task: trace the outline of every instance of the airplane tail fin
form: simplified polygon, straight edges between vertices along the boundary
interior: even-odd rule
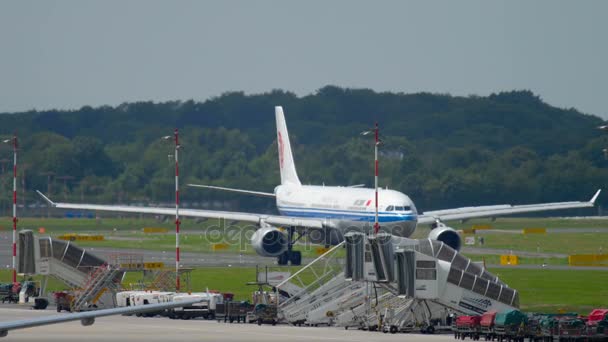
[[[277,130],[277,140],[279,161],[281,180],[281,184],[290,184],[301,185],[300,181],[297,174],[292,152],[284,114],[281,106],[276,106],[275,111]]]

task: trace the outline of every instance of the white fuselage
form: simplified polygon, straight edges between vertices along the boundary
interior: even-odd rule
[[[372,229],[375,218],[375,189],[328,186],[313,186],[285,184],[277,186],[275,190],[277,208],[282,215],[301,217],[320,218],[325,220],[329,225],[337,228],[342,234],[351,229],[359,231]],[[417,211],[411,199],[403,193],[393,190],[379,189],[378,196],[378,221],[382,230],[398,236],[408,237],[415,231],[417,220]]]

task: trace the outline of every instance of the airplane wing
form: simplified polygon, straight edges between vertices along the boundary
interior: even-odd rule
[[[320,219],[272,215],[238,212],[216,211],[209,210],[183,209],[179,209],[180,216],[204,218],[209,218],[230,220],[248,222],[256,224],[260,226],[264,223],[276,226],[290,226],[307,228],[320,229],[330,225],[330,223]],[[55,208],[66,209],[104,211],[133,213],[153,214],[162,215],[175,215],[175,208],[147,207],[116,205],[83,204],[54,202],[37,190],[35,191],[51,206]]]
[[[269,197],[274,198],[277,196],[273,193],[269,193],[265,192],[255,191],[240,189],[231,188],[216,186],[209,185],[195,184],[187,184],[188,186],[193,187],[204,188],[218,190],[233,192],[252,195],[264,197]]]
[[[68,314],[63,314],[36,318],[24,320],[5,322],[0,322],[0,337],[6,337],[10,330],[22,329],[34,327],[80,320],[83,326],[88,326],[94,324],[95,318],[113,315],[130,314],[159,311],[172,308],[188,306],[202,301],[202,299],[155,304],[138,306],[106,309]]]
[[[418,224],[424,224],[433,223],[437,221],[463,220],[472,218],[493,217],[524,213],[543,211],[558,210],[580,208],[593,207],[595,202],[601,191],[600,188],[589,201],[558,202],[523,205],[494,205],[488,206],[466,207],[451,209],[424,212],[423,214],[418,217]]]

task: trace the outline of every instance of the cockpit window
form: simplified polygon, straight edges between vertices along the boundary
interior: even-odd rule
[[[395,209],[394,206],[391,205],[387,207],[386,211],[393,211]]]
[[[410,211],[411,209],[411,207],[409,206],[395,206],[395,211]]]

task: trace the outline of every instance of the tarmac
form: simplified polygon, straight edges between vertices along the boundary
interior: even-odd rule
[[[72,341],[85,341],[89,342],[106,341],[163,341],[262,341],[266,342],[325,341],[337,342],[402,341],[407,340],[435,342],[453,340],[453,334],[434,335],[412,334],[393,334],[328,327],[296,327],[285,325],[270,326],[270,325],[217,323],[216,321],[192,320],[172,320],[160,317],[152,318],[146,318],[127,316],[110,316],[97,319],[94,325],[85,327],[79,321],[10,331],[4,341],[19,341],[46,342],[59,341],[63,342]],[[50,310],[39,311],[23,309],[14,309],[0,307],[0,322],[11,321],[58,314]]]

